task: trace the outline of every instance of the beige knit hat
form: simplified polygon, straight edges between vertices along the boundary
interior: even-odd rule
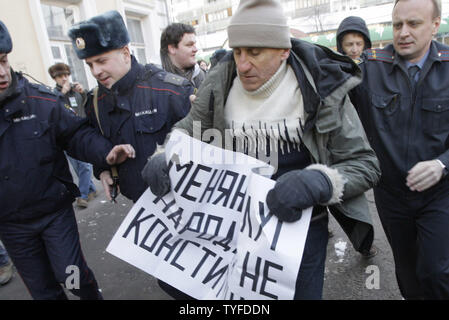
[[[290,29],[287,23],[287,19],[280,4],[279,0],[241,0],[237,10],[231,19],[228,29],[229,47],[233,48],[238,47],[254,47],[277,48],[291,48],[290,35]]]

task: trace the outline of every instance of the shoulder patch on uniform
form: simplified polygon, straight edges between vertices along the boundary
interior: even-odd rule
[[[31,86],[36,89],[41,93],[48,94],[53,96],[57,96],[58,94],[53,91],[50,87],[45,86],[33,83],[30,83]]]
[[[367,60],[384,61],[382,62],[392,63],[394,59],[394,55],[390,52],[385,50],[379,49],[369,49],[365,51]]]
[[[165,83],[169,83],[178,86],[183,86],[184,82],[187,81],[186,79],[178,75],[170,73],[167,73],[164,78],[163,80]]]
[[[449,50],[442,50],[438,52],[438,57],[439,57],[441,61],[449,61]]]

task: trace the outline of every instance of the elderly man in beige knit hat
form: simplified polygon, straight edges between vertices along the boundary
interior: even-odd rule
[[[370,249],[373,239],[373,229],[364,192],[372,187],[379,179],[379,168],[377,159],[367,140],[359,119],[346,93],[362,81],[359,69],[350,58],[337,54],[326,48],[290,38],[289,26],[278,0],[242,0],[228,27],[229,45],[232,49],[209,74],[202,86],[188,116],[176,124],[176,128],[183,129],[193,135],[194,124],[201,123],[201,131],[214,128],[219,131],[222,137],[231,136],[232,145],[221,145],[225,148],[242,152],[277,165],[277,171],[272,177],[276,182],[275,187],[268,193],[266,201],[271,213],[287,223],[301,219],[303,209],[313,207],[313,212],[295,288],[295,299],[321,299],[322,295],[326,249],[328,238],[328,213],[330,212],[342,226],[356,249],[362,252]],[[169,191],[170,184],[164,154],[152,156],[143,171],[143,176],[155,194],[162,195]]]

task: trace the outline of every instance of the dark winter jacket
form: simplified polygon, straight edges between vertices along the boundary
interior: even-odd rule
[[[111,143],[100,135],[88,124],[87,120],[78,117],[72,112],[65,108],[61,96],[42,86],[30,83],[19,74],[12,73],[13,77],[12,89],[9,93],[0,103],[0,221],[14,221],[18,222],[36,218],[56,212],[66,205],[70,205],[79,194],[79,190],[72,180],[64,150],[72,157],[101,166],[107,166],[105,158],[112,147]]]
[[[190,102],[189,97],[193,92],[193,87],[189,81],[177,75],[169,73],[153,65],[142,66],[132,56],[132,66],[130,71],[109,90],[100,84],[98,94],[98,107],[101,126],[105,137],[115,144],[131,144],[136,151],[136,159],[129,159],[118,167],[120,183],[120,191],[129,199],[137,201],[147,187],[141,176],[141,172],[149,156],[153,154],[158,144],[162,145],[168,133],[174,124],[185,116],[190,111]],[[86,105],[86,114],[91,124],[101,132],[95,115],[92,92],[90,91]],[[109,168],[94,166],[94,174],[98,178],[102,171]]]
[[[406,178],[410,169],[418,162],[439,159],[445,166],[449,167],[449,52],[449,47],[436,41],[432,41],[428,57],[422,67],[415,91],[409,78],[405,62],[397,53],[392,44],[382,49],[371,49],[362,53],[360,66],[364,75],[363,82],[351,92],[351,99],[358,111],[370,142],[379,157],[382,170],[381,186],[397,193],[410,192],[406,184]],[[443,179],[435,187],[442,184],[448,183],[448,179]]]

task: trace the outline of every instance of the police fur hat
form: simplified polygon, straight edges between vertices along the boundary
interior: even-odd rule
[[[54,79],[59,76],[67,74],[68,75],[72,74],[71,73],[70,68],[67,64],[63,63],[56,63],[55,65],[51,66],[48,70],[49,73],[52,78]]]
[[[11,37],[7,28],[3,22],[1,20],[0,23],[0,53],[10,53],[12,50],[12,42]]]
[[[86,21],[83,21],[75,25],[70,29],[68,34],[72,41],[73,47],[79,59],[84,59],[104,53],[115,49],[122,48],[130,42],[130,38],[126,26],[122,17],[118,11],[109,11],[101,15],[96,16]]]

